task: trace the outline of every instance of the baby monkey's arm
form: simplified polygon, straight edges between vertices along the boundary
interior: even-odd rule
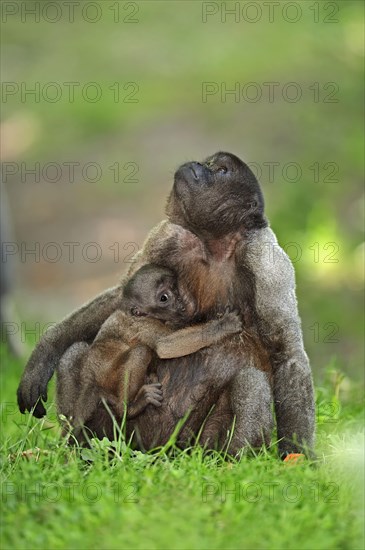
[[[235,313],[231,312],[225,314],[222,318],[189,327],[173,332],[169,335],[158,338],[154,348],[160,358],[167,359],[185,356],[196,352],[205,347],[215,344],[228,336],[242,331],[242,324],[239,316]]]

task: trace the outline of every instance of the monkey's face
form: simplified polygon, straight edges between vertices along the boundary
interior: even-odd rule
[[[150,265],[146,265],[136,272],[127,284],[124,290],[122,309],[133,316],[142,317],[150,317],[161,320],[161,321],[179,323],[184,320],[187,314],[182,300],[179,294],[177,286],[177,279],[174,273],[170,269]]]
[[[142,300],[133,307],[131,313],[136,316],[145,316],[155,318],[167,322],[177,322],[181,321],[185,313],[185,309],[181,300],[176,286],[176,282],[170,278],[165,278],[164,280],[160,280],[157,285],[151,285],[150,291],[148,292],[145,300]]]
[[[267,223],[264,217],[264,200],[258,183],[253,173],[246,164],[237,157],[229,153],[219,152],[200,162],[190,162],[182,165],[175,173],[174,184],[167,206],[167,213],[171,221],[188,228],[198,235],[218,237],[244,229],[264,227]]]

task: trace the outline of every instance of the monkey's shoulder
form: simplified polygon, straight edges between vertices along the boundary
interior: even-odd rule
[[[294,269],[290,259],[278,242],[275,234],[269,226],[262,229],[251,231],[245,243],[245,255],[248,266],[252,268],[254,272],[261,270],[261,278],[274,280],[279,278],[291,286],[295,285]]]

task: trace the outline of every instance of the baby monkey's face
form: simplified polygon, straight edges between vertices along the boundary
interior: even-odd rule
[[[178,323],[183,321],[186,316],[186,310],[178,291],[176,276],[171,270],[151,265],[147,265],[138,270],[127,284],[124,290],[122,307],[125,312],[135,316],[155,318],[162,321]]]

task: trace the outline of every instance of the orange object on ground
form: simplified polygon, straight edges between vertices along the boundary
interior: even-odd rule
[[[305,455],[301,453],[290,453],[285,457],[284,462],[291,463],[295,463],[305,458]]]

